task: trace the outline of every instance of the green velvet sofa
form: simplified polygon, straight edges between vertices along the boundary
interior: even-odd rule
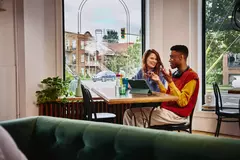
[[[63,118],[45,117],[38,116],[40,117],[33,117],[0,122],[0,123],[11,135],[23,153],[27,156],[29,160],[240,160],[240,140],[223,138],[216,138],[208,136],[190,135],[192,134],[174,132],[162,131],[151,129],[145,129],[120,125],[86,121],[65,119]]]

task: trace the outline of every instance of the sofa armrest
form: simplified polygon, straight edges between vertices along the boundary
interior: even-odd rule
[[[1,121],[0,124],[3,128],[5,128],[12,137],[16,143],[19,149],[29,158],[32,153],[33,146],[33,142],[32,138],[34,134],[35,126],[36,125],[37,117],[27,117],[29,118],[24,118],[11,120],[5,121]]]

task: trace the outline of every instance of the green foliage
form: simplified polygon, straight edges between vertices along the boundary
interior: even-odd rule
[[[65,81],[61,78],[57,77],[50,78],[52,77],[48,77],[48,78],[42,80],[41,83],[41,89],[43,90],[37,91],[36,90],[37,104],[41,104],[43,103],[56,101],[56,99],[60,96],[68,96],[69,93],[68,88],[69,90],[69,86],[70,80],[69,79]]]
[[[206,0],[206,31],[211,31],[216,32],[220,30],[227,30],[232,28],[231,25],[231,19],[227,17],[230,16],[233,8],[233,4],[235,0]]]
[[[81,74],[80,72],[79,77],[81,80],[87,80],[91,79],[90,75],[88,73],[84,74]]]
[[[91,78],[89,74],[87,72],[86,74],[86,79],[90,79]]]
[[[119,72],[120,68],[124,66],[125,65],[126,65],[127,58],[125,56],[119,55],[114,55],[116,56],[106,57],[105,62],[106,60],[105,64],[106,62],[106,67],[112,71],[116,73]]]
[[[214,83],[214,82],[218,82],[220,84],[221,83],[223,78],[222,69],[220,68],[216,68],[218,69],[213,69],[215,70],[211,72],[206,76],[207,84],[211,84],[210,85]]]
[[[231,16],[231,12],[233,8],[233,4],[234,0],[206,0],[206,71],[208,71],[206,76],[207,84],[212,84],[213,82],[217,82],[218,84],[222,84],[223,74],[223,58],[218,58],[225,54],[228,54],[229,52],[236,53],[240,53],[240,46],[239,48],[240,41],[237,39],[239,35],[239,32],[232,29],[231,22],[231,18],[228,17]]]
[[[120,71],[120,69],[124,70],[127,74],[126,77],[130,77],[129,78],[135,75],[137,70],[140,66],[141,50],[141,45],[139,42],[139,40],[137,40],[137,42],[130,46],[128,48],[126,52],[127,53],[116,53],[116,55],[114,56],[108,57],[107,56],[105,61],[107,68],[108,68],[115,73]]]
[[[141,48],[141,44],[138,39],[137,42],[133,45],[129,47],[127,52],[128,56],[128,61],[127,66],[124,67],[125,72],[126,71],[128,70],[128,77],[133,77],[136,73],[138,68],[139,69],[141,66],[141,60],[140,62],[142,55]]]
[[[66,70],[65,71],[65,75],[66,79],[73,80],[74,78],[75,77]]]
[[[118,32],[114,30],[108,30],[107,33],[107,35],[104,35],[103,38],[105,40],[109,43],[118,43],[119,39],[118,34]]]

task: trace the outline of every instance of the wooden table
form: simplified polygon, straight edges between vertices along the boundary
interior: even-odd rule
[[[152,95],[140,94],[131,94],[129,90],[127,92],[125,95],[115,95],[115,88],[101,88],[93,87],[91,90],[95,93],[100,97],[101,97],[110,105],[119,104],[123,104],[123,103],[127,104],[146,103],[156,103],[172,101],[177,101],[179,97],[170,95],[163,93],[159,93],[155,92],[154,91]],[[152,106],[152,110],[150,111],[148,125],[149,127],[151,124],[151,116],[153,111],[156,106]],[[134,113],[133,113],[135,120],[135,125],[136,123],[136,119]],[[145,125],[144,126],[145,128]]]
[[[92,87],[92,91],[98,95],[98,96],[103,98],[108,104],[112,104],[131,103],[155,103],[160,102],[177,101],[179,97],[170,95],[163,93],[159,93],[155,92],[154,91],[152,95],[138,94],[131,94],[129,90],[127,91],[126,95],[120,95],[116,96],[115,93],[115,88],[98,88],[94,87],[93,89]]]

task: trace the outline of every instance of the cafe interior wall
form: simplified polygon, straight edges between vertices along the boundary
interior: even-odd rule
[[[35,99],[35,92],[38,88],[38,85],[42,78],[49,76],[62,75],[62,19],[61,0],[41,0],[37,1],[27,0],[10,0],[5,2],[15,5],[5,7],[8,11],[8,16],[2,16],[3,20],[15,22],[12,25],[14,32],[12,35],[12,30],[4,28],[5,33],[9,33],[13,37],[7,42],[11,43],[10,47],[14,48],[13,55],[9,55],[8,59],[16,59],[16,68],[13,67],[11,72],[16,79],[16,82],[11,82],[17,86],[9,92],[8,96],[16,95],[12,105],[16,105],[16,109],[12,108],[12,110],[5,119],[38,115],[38,109],[34,103]],[[146,33],[146,48],[154,48],[159,51],[166,67],[169,65],[169,49],[172,45],[179,44],[183,44],[188,46],[190,53],[188,60],[189,65],[198,72],[201,81],[201,6],[201,0],[147,0]],[[216,122],[216,115],[212,112],[201,112],[201,87],[193,122],[193,129],[211,132],[215,132]],[[231,124],[223,124],[221,132],[227,134],[240,135],[237,125]],[[0,43],[1,53],[8,51]],[[2,90],[1,95],[7,91]],[[15,8],[15,13],[11,8]]]
[[[16,117],[16,85],[15,81],[16,77],[15,54],[13,45],[14,43],[14,39],[13,26],[14,28],[13,19],[13,4],[9,1],[5,1],[0,8],[0,76],[1,74],[0,83],[0,121],[3,120],[8,119],[12,119]]]
[[[35,1],[29,0],[6,0],[4,4],[4,8],[7,11],[0,12],[0,64],[0,72],[1,76],[0,85],[0,110],[1,108],[0,116],[0,120],[5,120],[29,116],[34,116],[38,115],[38,108],[35,103],[36,100],[35,95],[35,91],[39,89],[38,85],[41,80],[46,77],[60,75],[63,73],[60,65],[62,62],[61,56],[57,56],[57,54],[61,55],[62,51],[62,46],[60,46],[62,41],[61,20],[61,0],[39,0]]]

